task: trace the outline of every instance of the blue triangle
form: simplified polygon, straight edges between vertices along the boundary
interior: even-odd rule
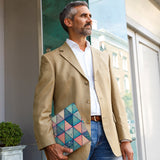
[[[65,119],[71,115],[73,114],[66,109],[68,108],[65,108],[64,111],[64,119]]]
[[[65,119],[69,124],[73,126],[73,115],[71,115]]]
[[[81,147],[75,140],[73,144],[74,144],[74,150],[73,148],[74,151],[79,148]]]
[[[58,125],[56,128],[57,136],[58,136],[64,132],[63,128],[62,130]]]
[[[65,131],[65,121],[62,121],[56,125],[61,128],[61,129]]]
[[[73,139],[73,138],[69,136],[69,135],[65,133],[65,143],[67,143],[74,140]]]
[[[81,120],[74,116],[73,117],[73,126],[74,126],[80,122],[81,122]]]
[[[74,145],[73,141],[74,142],[73,138],[72,140],[65,144],[67,147],[73,149],[74,148],[73,144]]]

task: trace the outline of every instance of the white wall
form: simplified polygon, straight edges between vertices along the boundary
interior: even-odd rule
[[[33,120],[32,116],[34,93],[35,87],[38,79],[39,65],[38,40],[38,21],[37,16],[38,12],[37,7],[37,0],[5,0],[5,86],[6,90],[5,99],[5,112],[6,110],[5,117],[6,121],[11,121],[15,123],[19,124],[23,131],[24,135],[22,140],[22,144],[25,144],[29,146],[24,150],[24,160],[41,160],[40,154],[35,143],[33,129]]]
[[[4,110],[5,103],[4,100],[5,102],[4,97],[4,0],[0,0],[0,122],[5,120],[3,119],[5,118],[4,115],[5,115]]]
[[[160,10],[155,6],[154,5],[150,0],[126,0],[126,12],[127,16],[131,18],[139,24],[148,30],[152,33],[160,38]]]

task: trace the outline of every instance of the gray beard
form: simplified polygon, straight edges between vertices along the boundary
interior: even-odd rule
[[[90,29],[84,27],[83,29],[82,27],[80,34],[84,36],[90,36],[92,31],[92,28]]]

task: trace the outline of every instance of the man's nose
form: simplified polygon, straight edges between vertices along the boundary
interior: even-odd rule
[[[90,22],[92,25],[92,18],[89,16],[88,15],[87,22]]]

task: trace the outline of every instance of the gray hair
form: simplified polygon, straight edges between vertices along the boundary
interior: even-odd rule
[[[64,20],[65,18],[69,18],[69,19],[73,20],[75,15],[76,15],[77,11],[75,8],[75,7],[80,6],[86,6],[88,9],[88,5],[87,2],[83,1],[73,1],[75,2],[70,2],[70,3],[66,5],[62,12],[60,13],[59,18],[62,26],[67,33],[68,31],[68,27],[65,25]]]

